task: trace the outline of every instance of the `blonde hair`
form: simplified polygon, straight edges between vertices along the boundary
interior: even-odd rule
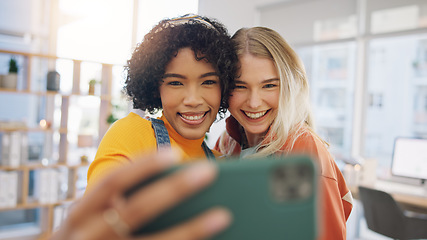
[[[265,27],[254,27],[252,28],[243,28],[237,31],[232,38],[236,45],[237,49],[237,55],[240,57],[245,54],[250,54],[254,56],[271,59],[274,63],[280,78],[280,92],[278,110],[278,114],[271,126],[269,132],[264,141],[257,146],[257,153],[252,156],[260,156],[270,155],[279,151],[289,138],[291,141],[287,149],[282,150],[287,153],[291,150],[297,138],[307,131],[311,132],[320,139],[314,132],[314,126],[309,97],[309,85],[307,79],[305,70],[301,60],[295,52],[280,34],[273,30]]]

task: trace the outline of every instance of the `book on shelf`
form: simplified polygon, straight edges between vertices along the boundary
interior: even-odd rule
[[[38,188],[38,191],[37,191],[39,203],[44,204],[54,203],[58,201],[57,195],[58,183],[56,175],[57,175],[55,169],[51,169],[47,168],[49,169],[43,169],[37,170],[38,180],[36,184],[36,188]]]
[[[13,207],[17,205],[18,201],[18,172],[16,171],[0,171],[0,207]]]
[[[18,132],[6,132],[1,134],[1,160],[0,165],[10,167],[19,167],[22,163],[27,161],[28,157],[28,137],[26,133]]]
[[[56,203],[67,198],[68,187],[64,187],[65,185],[68,186],[68,170],[66,169],[47,168],[43,169],[35,170],[36,176],[36,181],[34,186],[36,195],[40,204],[47,204]]]
[[[0,207],[7,207],[7,193],[6,189],[8,189],[7,182],[8,184],[8,177],[6,173],[8,172],[4,171],[0,171]]]
[[[53,217],[52,232],[57,231],[66,218],[68,214],[68,211],[70,207],[72,204],[73,203],[70,202],[55,206],[53,213]]]

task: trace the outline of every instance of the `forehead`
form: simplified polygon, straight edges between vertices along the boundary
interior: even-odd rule
[[[244,54],[239,57],[240,67],[240,75],[239,80],[246,81],[252,80],[261,81],[274,78],[279,78],[278,72],[276,67],[272,59],[262,57],[258,57],[251,54]]]
[[[213,65],[206,60],[203,56],[196,56],[200,59],[197,61],[194,51],[189,48],[180,48],[177,53],[175,57],[174,55],[166,66],[165,72],[191,72],[198,73],[215,72]]]

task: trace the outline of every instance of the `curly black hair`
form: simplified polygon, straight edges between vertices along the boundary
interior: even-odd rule
[[[212,65],[219,75],[221,90],[221,102],[219,112],[220,118],[223,118],[228,106],[228,100],[230,93],[234,86],[234,80],[237,73],[238,59],[235,50],[235,46],[225,27],[218,21],[201,16],[193,17],[186,15],[176,19],[167,19],[160,21],[149,33],[145,35],[143,40],[135,49],[125,69],[127,73],[124,89],[133,102],[133,107],[137,109],[147,110],[151,113],[155,113],[162,108],[159,88],[167,65],[170,61],[172,57],[176,56],[179,49],[189,47],[194,51],[196,60],[206,59]]]

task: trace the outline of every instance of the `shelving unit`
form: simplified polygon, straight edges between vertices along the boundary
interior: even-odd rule
[[[42,234],[36,239],[47,239],[52,233],[54,217],[54,211],[55,207],[74,201],[76,198],[76,187],[77,177],[76,172],[78,168],[89,166],[87,162],[83,164],[73,166],[62,164],[58,164],[44,165],[40,164],[24,165],[15,168],[13,167],[0,167],[0,171],[17,171],[19,176],[18,202],[16,206],[3,208],[0,208],[0,211],[14,210],[33,209],[38,208],[42,209],[41,220],[40,218]],[[68,186],[75,186],[68,190],[66,199],[59,199],[58,201],[47,203],[41,203],[35,199],[31,199],[28,197],[30,180],[29,176],[31,171],[38,171],[44,169],[57,169],[60,168],[67,168],[70,173],[68,176]]]
[[[17,202],[14,206],[6,207],[0,207],[0,212],[12,210],[40,209],[40,224],[41,234],[35,238],[40,239],[47,239],[51,234],[54,227],[55,207],[71,203],[81,195],[81,189],[77,189],[78,171],[88,168],[89,162],[82,162],[77,152],[83,148],[77,141],[79,134],[75,129],[77,127],[70,128],[70,124],[75,124],[71,111],[79,106],[73,105],[75,101],[96,102],[97,110],[97,122],[92,125],[92,131],[89,137],[93,136],[93,145],[88,147],[93,150],[107,130],[109,126],[106,120],[111,111],[113,67],[118,65],[94,62],[89,63],[101,64],[100,77],[100,90],[97,95],[89,96],[82,88],[84,84],[81,84],[82,66],[86,61],[75,59],[60,58],[56,56],[1,50],[0,55],[19,58],[20,70],[17,89],[10,89],[0,88],[0,95],[4,98],[34,98],[38,103],[39,109],[35,110],[38,116],[31,120],[25,119],[24,124],[14,126],[13,119],[9,122],[5,121],[12,113],[3,112],[0,121],[0,137],[12,133],[19,133],[23,136],[27,137],[32,134],[38,134],[42,136],[43,142],[41,153],[36,159],[21,159],[18,165],[8,166],[0,165],[0,172],[17,172],[18,178]],[[37,185],[37,175],[46,170],[62,171],[66,173],[66,186],[55,186],[63,190],[63,195],[54,201],[40,201],[40,196],[34,191],[41,191]],[[65,90],[61,87],[59,91],[46,91],[45,81],[41,81],[47,74],[49,69],[56,68],[59,60],[67,60],[72,62],[72,89]],[[23,145],[21,151],[29,152],[30,146]],[[10,101],[9,106],[13,108],[14,101]],[[18,106],[15,111],[20,111]]]

